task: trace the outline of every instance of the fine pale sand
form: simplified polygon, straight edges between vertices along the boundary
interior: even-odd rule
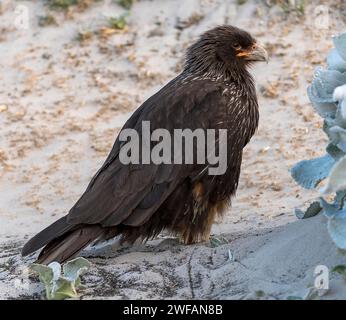
[[[314,68],[325,63],[327,52],[332,46],[331,35],[346,30],[338,5],[341,1],[320,2],[329,5],[329,27],[325,29],[316,16],[315,5],[306,5],[304,18],[297,12],[285,13],[279,5],[272,5],[273,1],[246,1],[242,6],[236,1],[206,0],[170,0],[136,1],[130,11],[125,30],[107,29],[107,17],[119,17],[125,10],[111,1],[100,1],[85,9],[75,8],[66,13],[51,10],[57,25],[41,26],[37,23],[49,11],[41,0],[21,2],[28,11],[28,29],[18,29],[18,2],[3,0],[0,9],[0,127],[0,298],[42,298],[42,287],[35,280],[28,286],[21,282],[23,267],[33,261],[34,257],[22,259],[19,254],[22,245],[31,236],[66,213],[82,193],[93,175],[105,159],[122,124],[140,104],[181,70],[184,49],[201,33],[213,26],[228,23],[247,29],[268,49],[271,57],[269,65],[261,64],[252,69],[257,83],[261,114],[259,130],[245,150],[240,185],[232,207],[223,220],[214,224],[212,232],[215,236],[227,239],[228,243],[213,249],[209,243],[185,247],[166,235],[142,245],[115,250],[116,244],[111,244],[102,249],[90,249],[82,252],[94,265],[83,279],[85,286],[82,298],[105,298],[110,299],[133,298],[217,298],[236,299],[243,298],[284,299],[291,295],[303,297],[314,282],[313,271],[320,264],[330,267],[346,263],[346,257],[339,253],[329,238],[323,216],[301,221],[295,220],[294,209],[320,196],[317,192],[302,190],[290,177],[289,169],[295,162],[323,154],[326,141],[321,129],[322,121],[313,111],[306,94],[306,88],[313,76]],[[341,279],[331,273],[331,289],[323,298],[346,298],[345,286]]]

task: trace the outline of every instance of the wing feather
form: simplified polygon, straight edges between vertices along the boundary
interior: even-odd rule
[[[67,221],[71,224],[100,224],[106,227],[122,224],[134,226],[138,226],[146,222],[165,200],[183,180],[196,174],[202,170],[201,165],[155,164],[125,165],[120,162],[119,157],[121,142],[117,138],[111,151],[104,164],[94,177],[85,192],[68,214]],[[174,80],[149,99],[132,115],[123,128],[135,128],[140,136],[142,121],[150,121],[152,131],[158,128],[166,128],[172,135],[174,129],[214,128],[224,115],[222,105],[226,106],[227,102],[222,94],[222,87],[210,81],[203,81],[196,81],[179,86]]]

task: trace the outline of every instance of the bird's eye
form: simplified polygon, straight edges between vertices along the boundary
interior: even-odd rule
[[[238,50],[241,49],[241,45],[238,43],[234,43],[233,45],[234,49]]]

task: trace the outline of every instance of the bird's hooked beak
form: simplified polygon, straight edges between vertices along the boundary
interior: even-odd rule
[[[267,52],[264,47],[258,44],[256,44],[249,50],[241,50],[237,53],[237,57],[241,57],[246,60],[249,61],[264,61],[268,63],[269,59],[268,53]]]

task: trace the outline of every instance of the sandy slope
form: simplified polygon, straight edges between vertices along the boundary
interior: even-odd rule
[[[30,296],[39,289],[17,290],[12,286],[23,262],[18,256],[19,248],[27,238],[67,212],[77,199],[105,158],[120,127],[136,107],[180,70],[184,50],[200,33],[213,26],[224,23],[231,23],[249,30],[268,47],[271,54],[270,65],[258,65],[253,71],[257,81],[261,111],[260,127],[256,136],[246,148],[240,187],[232,209],[223,221],[214,225],[213,234],[225,234],[231,243],[215,249],[206,244],[189,247],[178,245],[174,239],[155,240],[147,245],[122,251],[110,260],[94,259],[95,267],[86,279],[89,285],[85,296],[145,298],[178,297],[249,298],[258,290],[264,290],[268,297],[278,298],[306,288],[312,268],[319,263],[340,263],[344,258],[338,256],[318,218],[311,222],[297,222],[286,227],[279,227],[295,220],[293,209],[318,196],[315,192],[302,191],[290,178],[289,169],[296,161],[322,154],[325,143],[320,119],[314,115],[306,96],[306,88],[316,66],[322,63],[331,45],[330,35],[345,28],[332,5],[329,30],[315,29],[314,6],[307,6],[305,18],[298,19],[294,13],[286,16],[279,7],[269,8],[260,1],[248,1],[239,7],[235,1],[208,0],[170,1],[137,1],[131,10],[126,30],[107,35],[104,16],[119,16],[125,10],[109,1],[103,1],[84,11],[74,10],[67,14],[53,12],[59,26],[39,27],[37,18],[48,10],[38,1],[21,2],[29,8],[29,30],[19,30],[14,26],[16,2],[4,0],[1,7],[0,72],[0,196],[0,245],[2,249],[0,267],[0,297]],[[234,251],[240,263],[227,263],[228,248]],[[79,33],[85,37],[91,31],[99,31],[84,41],[74,40]],[[99,286],[98,279],[107,285]]]

